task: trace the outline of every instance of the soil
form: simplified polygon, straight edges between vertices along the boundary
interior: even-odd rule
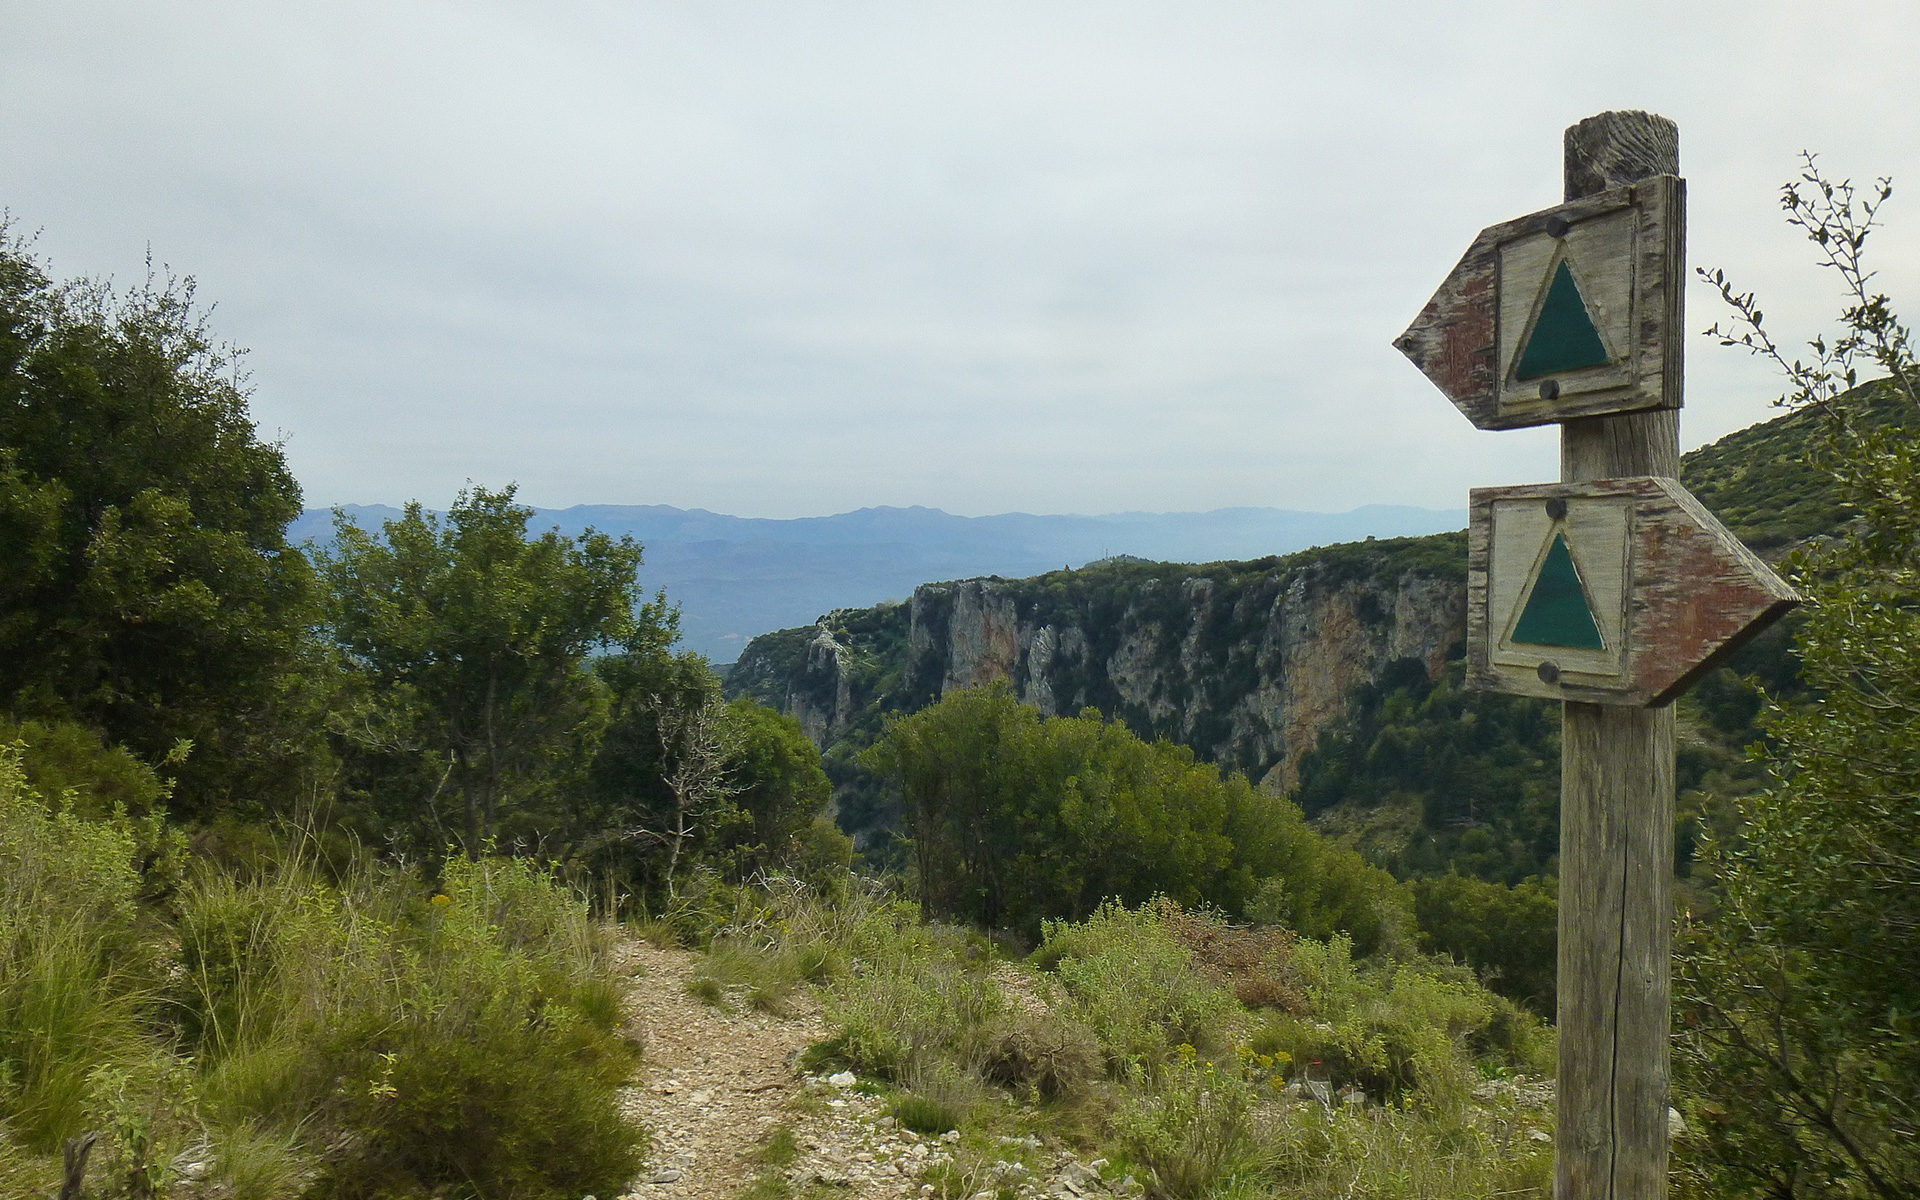
[[[801,992],[786,998],[787,1017],[776,1016],[729,1003],[729,1012],[703,1002],[688,992],[699,957],[688,951],[663,949],[623,936],[620,960],[633,979],[629,1000],[631,1018],[640,1026],[645,1048],[642,1076],[624,1098],[625,1113],[649,1131],[654,1146],[635,1194],[646,1200],[701,1200],[731,1196],[750,1182],[759,1168],[750,1156],[787,1116],[787,1105],[805,1090],[806,1078],[791,1063],[800,1050],[824,1034],[816,1000]]]
[[[803,987],[782,998],[780,1013],[756,1011],[737,993],[716,1007],[690,993],[700,956],[684,950],[659,948],[622,934],[618,951],[623,969],[632,977],[628,1017],[645,1042],[641,1074],[623,1096],[624,1113],[648,1131],[653,1145],[642,1173],[620,1200],[719,1200],[734,1197],[765,1169],[757,1155],[782,1124],[793,1129],[799,1153],[782,1169],[797,1194],[823,1186],[850,1200],[927,1196],[934,1189],[920,1182],[921,1173],[948,1160],[952,1137],[922,1136],[898,1127],[884,1100],[859,1091],[851,1074],[810,1075],[796,1065],[801,1050],[826,1035],[818,1000]]]

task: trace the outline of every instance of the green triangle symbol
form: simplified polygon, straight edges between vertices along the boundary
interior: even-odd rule
[[[1556,531],[1525,606],[1511,636],[1511,642],[1559,647],[1604,650],[1605,646],[1563,533]]]
[[[1558,264],[1520,357],[1515,376],[1516,380],[1527,380],[1561,372],[1608,364],[1609,356],[1586,308],[1567,262],[1564,258]]]

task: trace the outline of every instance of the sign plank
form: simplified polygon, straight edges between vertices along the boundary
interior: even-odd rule
[[[1393,343],[1480,429],[1502,429],[1554,423],[1594,415],[1679,407],[1681,394],[1684,218],[1684,180],[1663,174],[1483,229],[1412,325]]]
[[[1798,601],[1794,591],[1671,478],[1642,477],[1471,490],[1468,597],[1469,684],[1476,688],[1590,703],[1655,706],[1669,703],[1705,672]]]

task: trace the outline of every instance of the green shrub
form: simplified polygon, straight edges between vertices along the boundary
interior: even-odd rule
[[[1132,910],[1110,901],[1081,923],[1046,922],[1042,946],[1034,953],[1035,964],[1053,969],[1067,990],[1066,1014],[1088,1027],[1099,1040],[1111,1072],[1118,1078],[1136,1070],[1154,1075],[1178,1046],[1185,1044],[1217,1057],[1232,1047],[1243,1013],[1230,992],[1208,980],[1195,966],[1191,953],[1167,928],[1168,915],[1181,911],[1166,901],[1156,901]]]
[[[860,970],[828,999],[827,1016],[840,1030],[840,1056],[853,1069],[905,1083],[913,1073],[945,1060],[970,1067],[983,1060],[988,1023],[1003,1010],[1004,1000],[986,968],[989,961],[972,937],[950,926],[898,927],[886,941],[870,947]]]
[[[344,1197],[425,1194],[450,1187],[460,1194],[544,1195],[617,1188],[637,1167],[642,1134],[622,1118],[614,1100],[631,1067],[631,1052],[617,1036],[618,990],[583,904],[535,867],[513,860],[447,862],[437,894],[407,873],[390,868],[370,871],[330,888],[297,856],[255,884],[240,885],[219,874],[196,880],[181,895],[182,956],[188,966],[179,1005],[183,1035],[202,1062],[206,1110],[231,1126],[258,1120],[251,1158],[275,1139],[292,1148],[276,1170],[302,1170],[295,1137],[332,1148],[314,1164],[313,1195]]]
[[[1196,1200],[1211,1194],[1231,1177],[1256,1167],[1258,1142],[1253,1115],[1255,1091],[1241,1075],[1186,1054],[1167,1072],[1157,1095],[1140,1096],[1115,1114],[1113,1141],[1118,1153],[1146,1172],[1151,1195],[1168,1200]]]
[[[1546,1016],[1554,1013],[1557,940],[1557,880],[1530,878],[1512,887],[1455,874],[1416,880],[1412,885],[1423,948],[1460,957],[1482,974],[1490,987]]]
[[[1324,944],[1302,939],[1293,959],[1310,1000],[1311,1017],[1272,1016],[1251,1042],[1257,1050],[1288,1053],[1297,1071],[1335,1086],[1356,1085],[1374,1099],[1441,1107],[1462,1104],[1477,1075],[1475,1053],[1479,1052],[1488,1068],[1542,1072],[1551,1066],[1551,1040],[1539,1020],[1486,991],[1461,968],[1420,961],[1356,963],[1344,937]]]
[[[857,853],[852,838],[842,831],[831,816],[823,813],[818,815],[792,836],[786,866],[799,878],[817,886],[828,887],[847,876]]]
[[[86,820],[64,803],[50,807],[26,782],[19,743],[0,747],[0,1121],[29,1151],[48,1153],[86,1128],[92,1100],[91,1072],[104,1065],[137,1061],[149,1055],[143,1008],[161,975],[159,957],[141,940],[138,905],[140,831],[122,812],[103,820]]]
[[[1368,1107],[1363,1111],[1339,1111],[1330,1115],[1316,1105],[1302,1105],[1279,1114],[1261,1128],[1263,1148],[1257,1170],[1258,1194],[1284,1196],[1292,1200],[1346,1200],[1359,1195],[1374,1200],[1432,1200],[1437,1197],[1502,1197],[1511,1200],[1549,1200],[1553,1193],[1552,1144],[1526,1136],[1551,1126],[1549,1113],[1528,1124],[1509,1112],[1486,1122],[1472,1121],[1460,1109],[1437,1112]]]

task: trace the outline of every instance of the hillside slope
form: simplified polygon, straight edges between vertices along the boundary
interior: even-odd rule
[[[756,638],[730,675],[729,688],[791,712],[820,744],[872,740],[882,713],[915,711],[955,688],[1003,680],[1048,716],[1094,707],[1147,736],[1191,744],[1201,756],[1262,777],[1278,769],[1284,781],[1324,720],[1344,710],[1347,693],[1397,660],[1414,659],[1436,676],[1464,634],[1464,536],[1359,542],[1248,562],[1201,565],[1111,562],[1019,580],[988,578],[922,585],[905,604],[830,613],[813,626]]]
[[[1453,865],[1500,877],[1551,868],[1558,716],[1539,704],[1458,692],[1446,664],[1463,654],[1465,539],[1459,532],[1323,547],[1281,557],[1191,566],[1114,561],[1017,580],[993,577],[921,585],[908,602],[830,612],[814,624],[756,637],[742,654],[727,687],[795,715],[825,752],[841,798],[841,821],[871,848],[891,821],[884,801],[852,758],[878,735],[885,713],[915,711],[955,688],[1002,679],[1044,713],[1073,713],[1091,705],[1145,736],[1184,742],[1204,759],[1247,772],[1276,790],[1298,790],[1304,762],[1310,812],[1360,806],[1349,825],[1380,824],[1370,812],[1398,795],[1400,816],[1364,834],[1384,858],[1431,871]],[[1804,460],[1811,413],[1795,413],[1756,425],[1684,456],[1682,478],[1743,537],[1771,556],[1846,519],[1829,486]],[[1724,668],[1688,707],[1681,786],[1736,768],[1755,706]],[[1744,650],[1735,667],[1779,682],[1793,673],[1778,633]],[[1468,795],[1420,795],[1438,779]]]
[[[1194,513],[1122,513],[1096,516],[1009,514],[968,518],[925,507],[874,507],[831,516],[790,519],[745,518],[666,506],[581,505],[565,509],[536,509],[531,528],[576,536],[589,526],[612,535],[632,535],[646,547],[642,581],[680,607],[683,645],[719,663],[732,662],[752,636],[810,619],[823,611],[905,597],[924,581],[996,574],[1020,576],[1118,554],[1191,562],[1288,551],[1366,536],[1407,536],[1443,530],[1460,521],[1461,513],[1374,504],[1345,513],[1312,513],[1269,508],[1236,508]],[[309,509],[288,532],[291,542],[331,540],[331,511]],[[397,509],[377,505],[342,507],[350,518],[368,530],[401,514]]]

